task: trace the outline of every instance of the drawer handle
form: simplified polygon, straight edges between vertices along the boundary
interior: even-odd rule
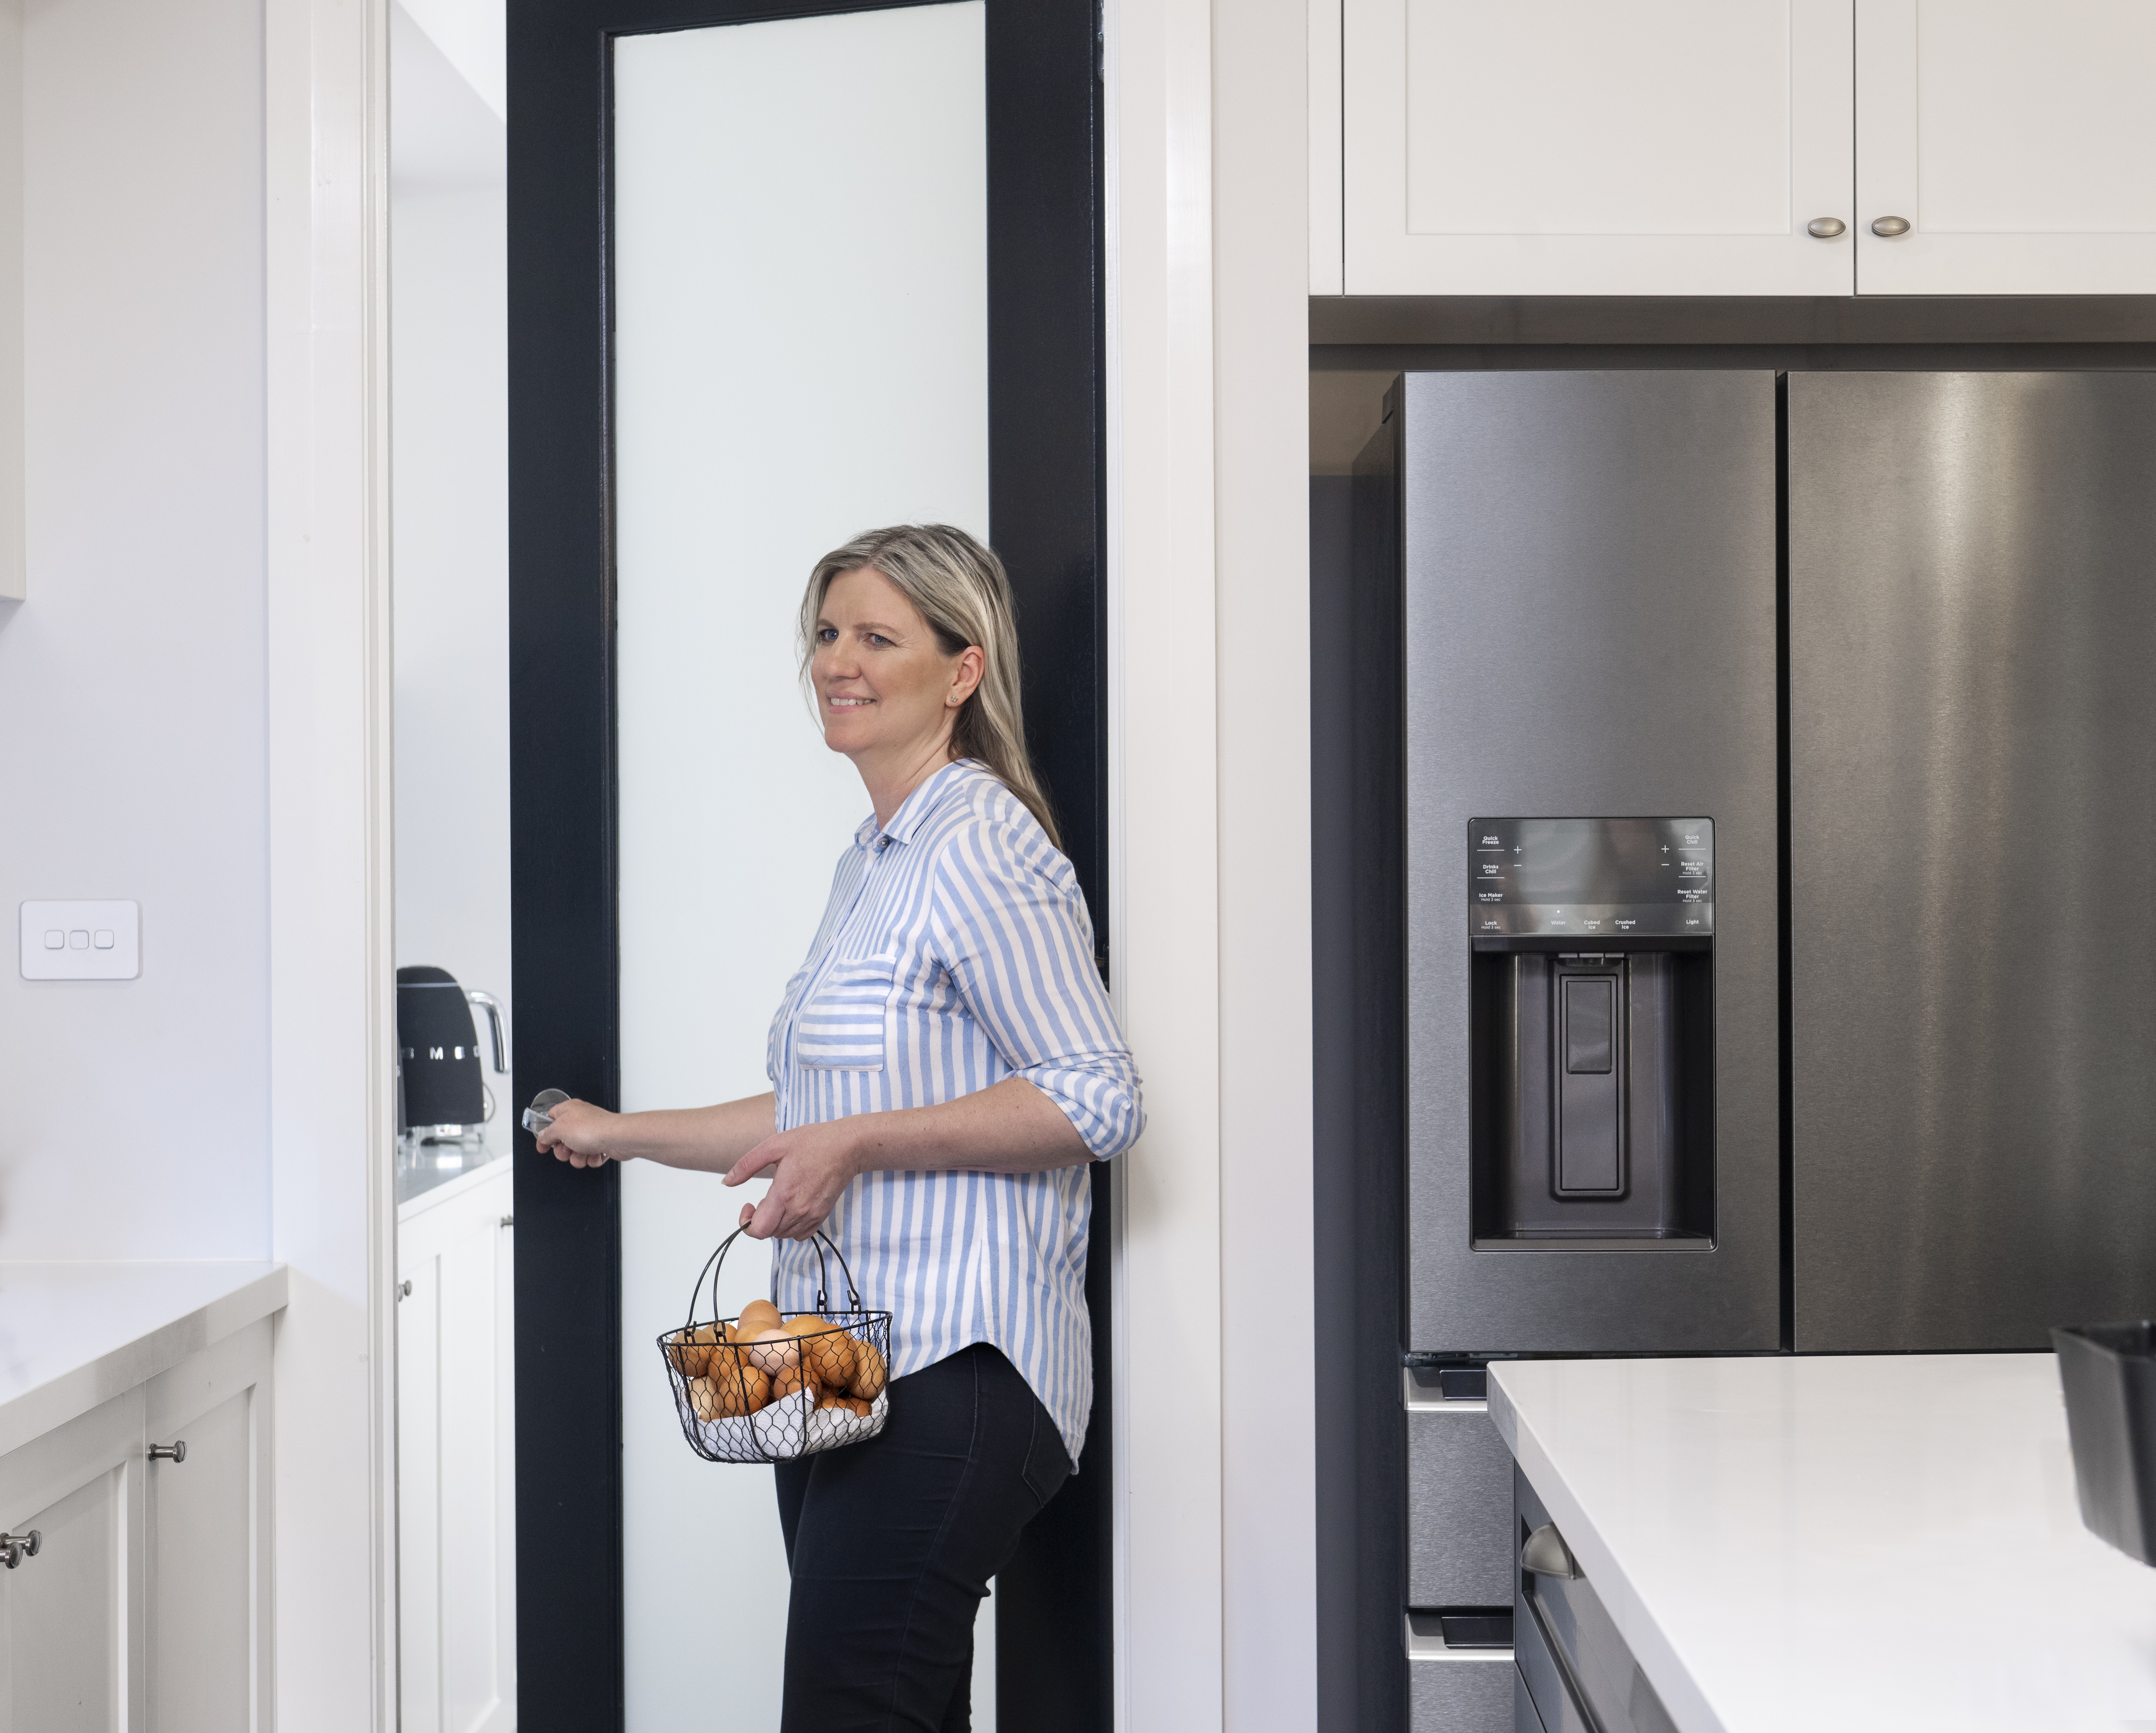
[[[1872,233],[1876,236],[1890,238],[1901,237],[1910,232],[1912,226],[1907,218],[1890,215],[1876,218],[1871,225]]]
[[[177,1464],[184,1463],[187,1457],[187,1446],[183,1438],[168,1445],[151,1444],[146,1453],[150,1461],[169,1461]]]
[[[31,1529],[21,1534],[0,1533],[0,1558],[4,1558],[5,1569],[13,1571],[19,1566],[24,1557],[36,1557],[41,1550],[42,1536],[40,1530]]]
[[[1532,1532],[1521,1549],[1520,1561],[1522,1568],[1528,1573],[1567,1580],[1578,1580],[1584,1575],[1554,1525],[1546,1525]]]
[[[1835,217],[1824,217],[1813,219],[1806,225],[1807,232],[1812,237],[1822,239],[1834,239],[1845,232],[1845,225],[1842,220]]]

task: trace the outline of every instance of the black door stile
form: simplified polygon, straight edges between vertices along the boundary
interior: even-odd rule
[[[508,17],[512,944],[520,1008],[516,1095],[555,1084],[609,1106],[618,1104],[619,1069],[609,165],[611,40],[619,35],[882,8],[880,4],[714,0],[514,0]],[[991,533],[1018,591],[1029,736],[1106,951],[1105,469],[1097,0],[987,0]],[[624,1714],[619,1177],[542,1160],[518,1132],[516,1296],[520,1721],[534,1733],[621,1728]],[[998,1719],[1043,1733],[1095,1733],[1112,1725],[1107,1274],[1103,1231],[1087,1284],[1095,1322],[1096,1406],[1081,1471],[1044,1512],[998,1579]],[[1107,1220],[1106,1169],[1094,1172],[1096,1221]]]

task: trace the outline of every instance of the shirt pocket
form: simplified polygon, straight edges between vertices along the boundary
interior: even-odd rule
[[[800,1064],[814,1068],[875,1071],[884,1069],[887,1015],[896,972],[896,958],[872,958],[838,962],[801,1010],[796,1030],[795,1055]]]

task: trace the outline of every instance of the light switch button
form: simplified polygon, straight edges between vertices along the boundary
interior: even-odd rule
[[[141,921],[139,904],[130,900],[25,900],[19,908],[19,968],[23,979],[35,981],[88,980],[120,981],[138,978],[141,973]]]

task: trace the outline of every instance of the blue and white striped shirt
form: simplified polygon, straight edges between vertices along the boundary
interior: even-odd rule
[[[1016,1075],[1034,1085],[1067,1115],[1096,1160],[1128,1149],[1143,1126],[1138,1078],[1096,969],[1090,920],[1071,866],[1021,802],[978,764],[962,760],[935,772],[880,828],[871,814],[839,861],[823,923],[771,1026],[767,1059],[779,1130],[868,1112],[943,1103]],[[1088,1168],[1077,1164],[1036,1173],[877,1171],[858,1176],[842,1193],[824,1227],[845,1256],[868,1308],[892,1312],[892,1376],[918,1371],[976,1342],[992,1343],[1012,1361],[1054,1418],[1075,1464],[1085,1436],[1092,1395],[1090,1323],[1084,1295],[1091,1199]],[[783,1310],[809,1310],[819,1281],[813,1241],[774,1246],[774,1296]]]

